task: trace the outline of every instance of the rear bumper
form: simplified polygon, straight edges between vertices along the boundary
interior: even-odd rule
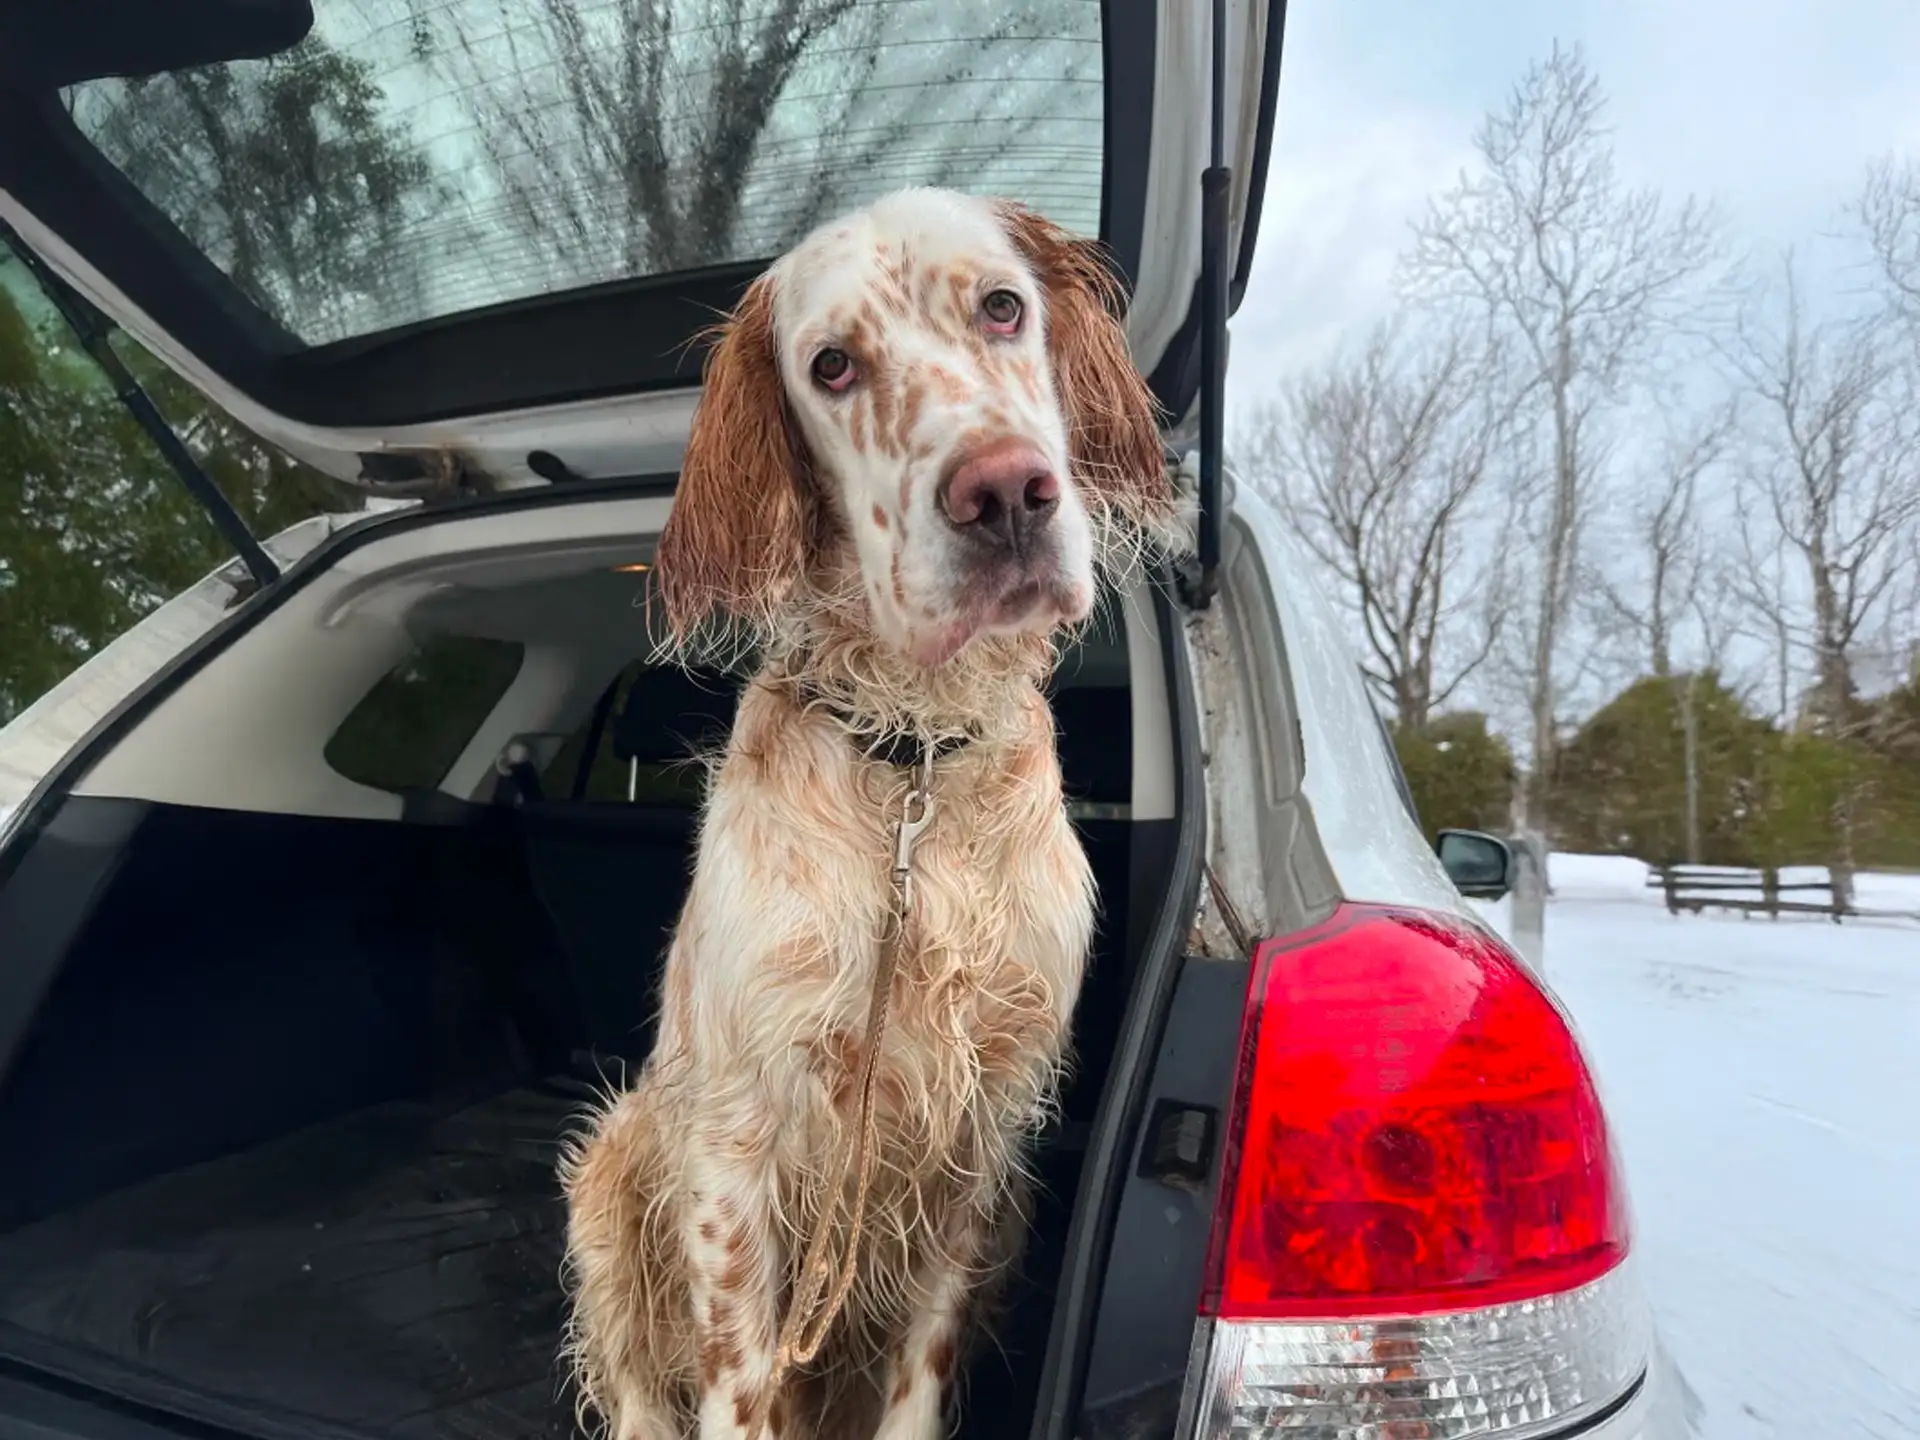
[[[1602,1418],[1555,1434],[1552,1440],[1690,1440],[1697,1432],[1698,1402],[1663,1347],[1657,1346],[1647,1374],[1625,1405]]]

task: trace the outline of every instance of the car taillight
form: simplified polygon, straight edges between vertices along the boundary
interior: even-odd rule
[[[1625,1395],[1644,1370],[1651,1339],[1642,1300],[1627,1268],[1628,1215],[1595,1086],[1566,1020],[1527,972],[1493,937],[1451,916],[1352,904],[1312,931],[1265,944],[1256,956],[1244,1023],[1241,1072],[1214,1236],[1185,1434],[1210,1437],[1454,1437],[1545,1433],[1591,1415]]]

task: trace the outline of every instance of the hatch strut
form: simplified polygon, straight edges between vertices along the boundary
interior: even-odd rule
[[[1223,0],[1211,0],[1210,166],[1202,174],[1201,220],[1202,236],[1198,497],[1196,560],[1185,586],[1187,602],[1192,609],[1206,609],[1217,590],[1222,547],[1224,390],[1230,267],[1228,255],[1231,171],[1226,162],[1227,3]]]
[[[91,303],[57,276],[5,221],[0,221],[0,239],[13,251],[74,332],[82,348],[107,377],[120,401],[152,440],[190,494],[202,505],[244,564],[258,588],[264,588],[280,578],[280,568],[249,529],[243,517],[198,464],[111,345],[110,324]]]

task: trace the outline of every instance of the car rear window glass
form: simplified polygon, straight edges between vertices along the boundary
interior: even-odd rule
[[[396,793],[437,787],[520,672],[524,648],[516,643],[448,634],[431,638],[380,680],[345,719],[325,747],[324,759],[336,772],[360,784]]]
[[[1101,0],[499,0],[316,0],[314,31],[294,49],[264,60],[232,62],[143,79],[86,82],[67,93],[77,127],[215,264],[290,332],[314,345],[552,292],[777,255],[820,220],[905,185],[931,184],[1020,198],[1081,233],[1098,233],[1103,159]]]

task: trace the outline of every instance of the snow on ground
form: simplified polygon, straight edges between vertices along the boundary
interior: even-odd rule
[[[1549,868],[1556,894],[1547,911],[1545,973],[1572,1013],[1597,1070],[1634,1196],[1639,1262],[1667,1344],[1702,1404],[1704,1440],[1766,1440],[1777,1437],[1920,1437],[1920,924],[1893,921],[1745,920],[1731,914],[1669,917],[1637,861],[1555,854]],[[1920,876],[1861,875],[1856,892],[1861,905],[1920,911]]]

